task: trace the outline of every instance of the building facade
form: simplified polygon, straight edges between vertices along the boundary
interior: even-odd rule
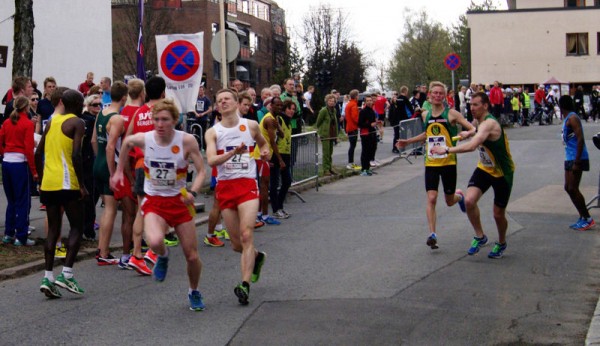
[[[102,1],[53,0],[53,1],[33,1],[34,31],[34,42],[32,79],[38,82],[38,89],[43,90],[43,82],[46,77],[51,76],[55,78],[59,86],[75,88],[85,80],[87,72],[95,72],[95,82],[99,83],[100,76],[112,76],[112,47],[111,24],[111,8],[110,3]],[[13,77],[12,73],[13,51],[20,49],[14,46],[13,36],[14,30],[14,21],[10,18],[15,12],[15,0],[0,0],[0,11],[2,15],[0,19],[0,46],[8,47],[8,54],[5,58],[6,67],[0,67],[0,91],[3,95],[11,86]],[[3,112],[4,106],[0,106],[0,113]]]
[[[287,50],[287,36],[285,28],[285,13],[275,2],[268,0],[225,0],[227,29],[234,31],[237,35],[240,42],[240,51],[236,60],[227,65],[229,80],[240,79],[246,87],[254,87],[258,89],[272,84],[274,76],[279,69],[283,68],[284,60]],[[189,33],[204,32],[204,72],[207,89],[211,95],[222,87],[221,74],[221,64],[213,57],[210,49],[213,38],[220,29],[220,15],[218,0],[146,0],[146,6],[160,12],[162,17],[169,16],[168,25],[159,32],[152,32],[152,35],[175,33]],[[125,0],[113,0],[113,21],[118,22],[137,1]],[[135,55],[135,50],[124,46],[117,40],[113,40],[113,49],[116,55]],[[147,67],[149,59],[157,59],[155,50],[146,55]],[[149,34],[145,27],[145,35]],[[134,31],[137,39],[137,29]]]
[[[478,83],[490,83],[496,80],[512,85],[528,85],[541,83],[553,77],[561,81],[577,85],[583,85],[588,88],[600,81],[600,0],[508,0],[508,11],[468,12],[467,15],[470,32],[471,70],[471,81]]]

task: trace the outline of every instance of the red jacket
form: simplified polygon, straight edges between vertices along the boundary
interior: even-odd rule
[[[358,114],[359,116],[358,104],[356,99],[351,99],[347,104],[345,110],[346,129],[346,133],[358,130]]]
[[[491,88],[489,96],[490,102],[493,105],[503,105],[504,103],[504,97],[502,91],[503,90],[499,87],[495,86]]]
[[[545,91],[542,89],[538,89],[535,91],[534,98],[534,102],[538,104],[542,104],[545,98]]]
[[[37,172],[34,160],[34,124],[28,117],[26,113],[21,113],[19,119],[15,125],[8,117],[0,129],[0,154],[3,155],[8,152],[24,154],[31,171],[32,175],[37,176]]]

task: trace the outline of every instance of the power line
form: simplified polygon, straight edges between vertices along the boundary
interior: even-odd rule
[[[5,19],[1,21],[0,20],[0,24],[1,24],[9,20],[14,19],[15,15],[16,14],[12,14],[12,15]]]

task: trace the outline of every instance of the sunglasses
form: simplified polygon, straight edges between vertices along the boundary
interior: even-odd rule
[[[35,101],[39,101],[39,98],[34,98],[30,99],[32,102]]]
[[[101,103],[93,103],[89,105],[93,107],[97,107],[101,106]]]

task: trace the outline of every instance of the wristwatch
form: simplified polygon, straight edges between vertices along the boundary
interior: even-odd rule
[[[194,197],[195,199],[197,196],[197,192],[193,191],[190,191],[190,192]]]
[[[446,154],[449,154],[449,147],[446,147],[446,151],[445,149]]]

